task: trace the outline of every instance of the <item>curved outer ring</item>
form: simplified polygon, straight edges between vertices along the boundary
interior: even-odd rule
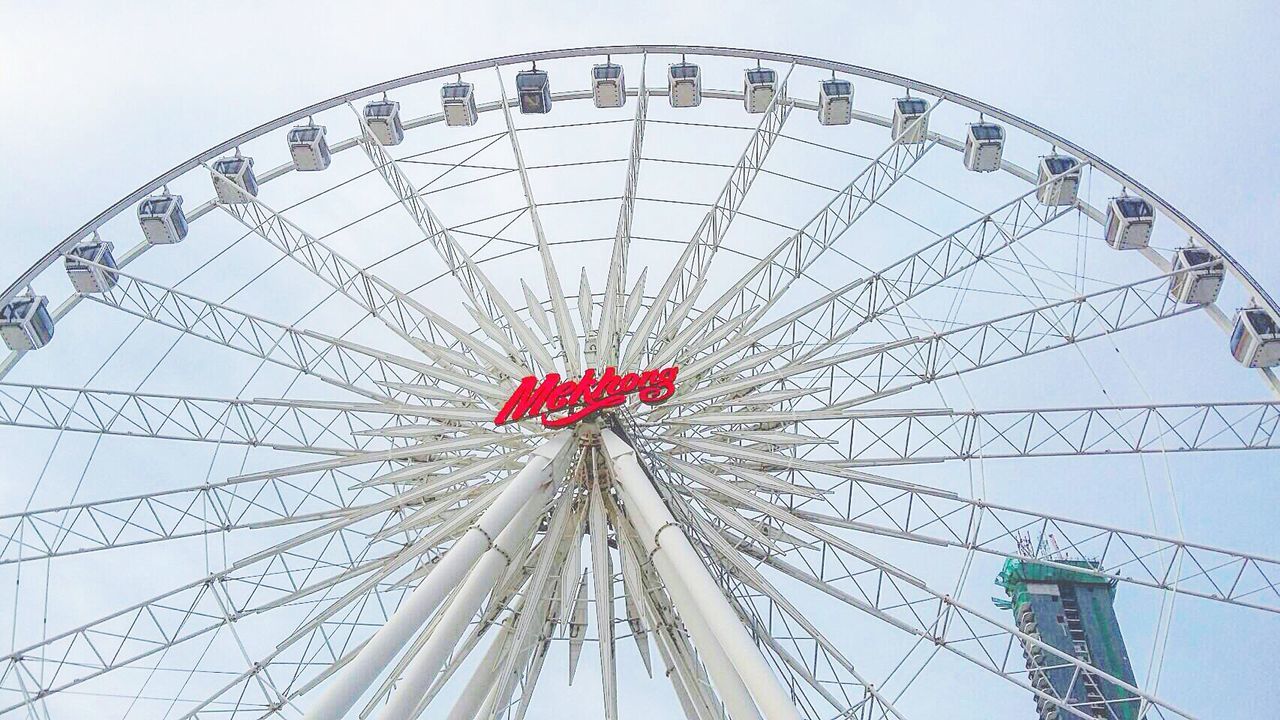
[[[709,46],[663,45],[617,45],[573,48],[517,54],[453,65],[404,76],[343,94],[284,115],[218,144],[179,164],[140,187],[94,217],[49,251],[6,289],[0,303],[7,303],[60,257],[118,213],[134,205],[151,192],[206,162],[220,156],[253,138],[350,101],[425,81],[488,68],[536,61],[599,55],[678,54],[743,58],[796,64],[853,75],[896,85],[950,101],[1006,123],[1084,159],[1171,218],[1199,244],[1209,247],[1219,254],[1255,298],[1270,308],[1273,314],[1280,315],[1280,307],[1244,267],[1199,226],[1140,182],[1109,163],[1068,140],[1022,118],[972,98],[895,74],[849,64],[789,53]]]

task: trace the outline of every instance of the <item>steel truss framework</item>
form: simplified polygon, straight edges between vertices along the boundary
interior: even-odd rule
[[[209,569],[129,606],[15,641],[0,662],[0,717],[73,717],[80,697],[108,688],[169,718],[526,718],[549,660],[566,651],[571,682],[588,646],[598,660],[603,717],[629,717],[619,698],[630,666],[665,676],[679,710],[695,720],[911,717],[907,682],[860,654],[840,616],[922,643],[1067,717],[1194,717],[1192,711],[1054,646],[971,600],[963,578],[983,558],[1011,558],[1098,576],[1167,604],[1180,597],[1225,604],[1248,620],[1280,614],[1280,559],[1169,535],[995,502],[907,480],[916,465],[969,468],[987,461],[1278,449],[1280,401],[1252,401],[975,409],[931,407],[914,388],[1049,360],[1074,347],[1190,325],[1174,318],[1202,313],[1229,328],[1219,306],[1180,304],[1169,283],[1209,266],[1175,269],[1152,247],[1140,252],[1156,270],[1098,279],[1081,267],[1061,271],[1040,256],[1046,236],[1105,219],[1085,196],[1054,207],[1037,200],[1048,183],[1006,158],[1000,168],[1020,189],[920,243],[886,237],[877,220],[911,184],[943,193],[918,175],[941,154],[965,145],[938,129],[947,110],[967,110],[1080,158],[1082,167],[1149,201],[1160,216],[1221,257],[1239,290],[1276,312],[1268,293],[1201,229],[1137,181],[1061,137],[974,99],[878,71],[795,55],[704,47],[638,46],[543,52],[443,68],[362,89],[289,114],[198,155],[103,212],[11,285],[6,303],[84,239],[114,233],[111,221],[146,195],[196,172],[233,184],[210,161],[307,117],[341,117],[357,131],[329,147],[377,185],[380,210],[409,222],[418,235],[372,263],[338,251],[342,237],[305,228],[296,206],[270,205],[274,183],[290,178],[292,163],[262,172],[257,196],[190,209],[193,236],[209,213],[226,216],[292,270],[368,320],[344,332],[309,315],[292,323],[204,297],[126,266],[154,249],[143,243],[118,256],[112,289],[69,295],[53,312],[59,321],[78,307],[174,331],[179,338],[323,383],[323,399],[288,387],[272,397],[191,395],[29,381],[0,381],[0,433],[55,438],[46,471],[66,433],[94,438],[80,481],[96,480],[99,443],[214,456],[196,475],[187,460],[134,470],[164,477],[150,492],[75,492],[69,501],[6,507],[0,518],[0,566],[23,583],[36,568],[150,552],[169,559],[201,546]],[[627,404],[560,431],[533,418],[495,428],[492,418],[523,377],[557,372],[570,379],[611,364],[624,372],[679,365],[676,394],[663,405]],[[805,138],[797,119],[818,108],[794,88],[813,69],[901,87],[930,99],[926,114],[859,153]],[[356,102],[457,74],[493,91],[476,109],[499,129],[417,153],[383,144]],[[524,118],[507,82],[523,64],[599,56],[628,57],[627,113],[617,119],[541,125]],[[669,94],[656,73],[671,57],[744,58],[778,65],[772,99],[748,121],[689,123],[652,105]],[[553,214],[586,202],[617,204],[615,229],[605,238],[607,268],[583,266],[572,294],[573,244],[556,233]],[[534,164],[534,133],[619,124],[628,142],[619,158]],[[664,157],[654,126],[734,130],[741,146],[732,165]],[[620,183],[602,196],[542,203],[544,172],[618,164]],[[682,164],[716,169],[723,177],[694,202],[649,190],[647,173]],[[914,573],[885,548],[960,559],[966,569],[953,590]],[[519,196],[464,222],[449,193],[506,179]],[[842,158],[839,181],[811,179],[778,159],[804,143]],[[641,235],[648,205],[694,207],[694,230],[667,239]],[[402,287],[386,266],[421,244],[440,274],[417,287]],[[771,181],[804,186],[803,222],[789,225],[755,209],[785,200]],[[831,285],[822,269],[881,247],[895,248],[879,267]],[[957,309],[986,277],[1022,304]],[[1117,686],[1119,699],[1079,702],[1082,687]],[[752,224],[775,235],[761,247],[733,243]],[[412,137],[445,122],[436,114],[403,120]],[[704,99],[742,103],[745,94],[705,86]],[[590,88],[553,93],[556,105],[592,99]],[[855,110],[860,127],[892,127],[891,119]],[[0,363],[0,377],[31,362],[16,352]],[[357,328],[386,337],[389,345],[346,339]],[[1039,681],[1050,670],[1067,670],[1067,686]],[[224,472],[218,453],[240,457],[239,470]],[[15,626],[26,606],[20,589],[12,612]]]

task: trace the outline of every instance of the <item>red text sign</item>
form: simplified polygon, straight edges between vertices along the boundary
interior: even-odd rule
[[[679,367],[673,366],[664,369],[619,375],[614,367],[609,367],[597,378],[594,369],[588,369],[581,379],[563,381],[559,373],[551,373],[541,380],[535,376],[526,376],[495,418],[495,425],[501,425],[540,415],[544,427],[555,428],[570,425],[600,410],[622,405],[628,396],[634,394],[645,404],[659,404],[674,395]],[[566,410],[565,414],[555,415]]]

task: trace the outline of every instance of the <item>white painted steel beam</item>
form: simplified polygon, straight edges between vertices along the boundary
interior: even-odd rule
[[[341,720],[418,628],[422,626],[444,597],[464,576],[490,544],[490,538],[496,537],[542,485],[554,481],[562,471],[571,447],[568,434],[562,433],[545,442],[489,508],[480,520],[455,543],[431,572],[365,646],[325,687],[321,695],[304,716],[306,720]]]
[[[681,584],[688,590],[693,609],[700,614],[721,644],[733,666],[743,679],[766,720],[799,720],[799,715],[785,690],[765,662],[759,650],[737,618],[731,607],[663,503],[630,447],[609,429],[601,433],[616,477],[630,506],[655,533],[647,538],[650,550],[670,560],[675,576],[664,581]]]

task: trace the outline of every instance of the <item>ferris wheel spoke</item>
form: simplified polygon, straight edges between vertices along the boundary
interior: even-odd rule
[[[548,542],[532,549],[533,538],[531,533],[526,535],[519,549],[511,551],[509,542],[505,552],[509,552],[511,559],[502,576],[498,579],[489,596],[488,606],[481,609],[478,622],[473,623],[466,639],[449,647],[449,661],[435,677],[430,679],[429,687],[422,692],[416,690],[411,698],[417,700],[412,717],[417,717],[428,708],[436,697],[479,644],[484,634],[495,625],[503,626],[498,617],[508,609],[514,618],[523,613],[527,594],[517,595],[532,575],[532,565],[553,540],[544,535]],[[435,630],[429,629],[420,638],[419,648],[408,651],[399,665],[388,674],[382,686],[366,703],[361,716],[368,716],[394,686],[402,685],[410,679],[403,677],[409,662],[418,663],[417,654],[423,651],[421,645],[437,642],[431,638]],[[541,667],[540,661],[545,659],[546,646],[535,651],[535,664],[530,673],[535,678]]]
[[[618,484],[646,549],[658,564],[659,575],[672,593],[677,607],[684,609],[684,619],[690,627],[700,652],[717,651],[724,659],[711,656],[709,668],[719,693],[729,706],[730,714],[740,713],[733,705],[735,686],[748,688],[750,695],[742,700],[749,706],[753,700],[766,720],[776,720],[799,717],[797,709],[743,626],[738,623],[727,600],[658,493],[654,482],[639,463],[635,450],[611,430],[602,431],[602,439],[611,464],[613,478]]]
[[[696,332],[724,311],[733,317],[752,310],[759,319],[782,298],[793,281],[808,269],[903,177],[907,175],[912,168],[936,142],[918,143],[904,142],[940,103],[939,99],[924,115],[911,123],[870,163],[809,220],[804,226],[773,249],[737,283],[708,307],[688,330]]]
[[[514,309],[435,213],[401,168],[399,163],[371,132],[362,114],[351,107],[361,125],[362,133],[358,141],[368,157],[407,213],[431,244],[470,301],[471,307],[490,322],[501,328],[500,340],[509,354],[500,358],[488,357],[489,363],[498,365],[510,376],[512,364],[522,369],[534,361],[548,373],[554,369],[551,359],[524,323],[518,321]],[[467,343],[467,339],[453,334],[452,327],[449,334],[460,342]],[[477,354],[484,351],[472,345],[469,349]],[[526,359],[523,350],[528,352],[531,359]]]
[[[1048,206],[1038,204],[1034,198],[1038,188],[1032,188],[1020,196],[873,274],[846,284],[730,343],[691,365],[695,374],[750,345],[775,335],[803,347],[807,344],[829,347],[849,338],[867,323],[894,311],[924,293],[955,277],[1076,210],[1076,206]]]
[[[532,547],[534,540],[532,532],[525,539],[521,548],[514,553],[512,561],[488,598],[487,604],[465,640],[453,649],[450,660],[418,703],[418,712],[425,710],[476,648],[484,634],[495,625],[501,628],[497,642],[502,642],[504,648],[509,648],[509,633],[512,627],[511,621],[522,614],[530,594],[520,591],[532,576],[534,566],[540,556],[555,540],[545,533],[537,548]],[[535,650],[535,662],[544,661],[548,643]],[[366,705],[363,716],[372,711],[378,699],[376,694]],[[497,664],[491,658],[482,662],[481,667],[494,669]],[[399,677],[399,671],[390,674],[385,685],[389,691],[391,681]],[[508,609],[511,614],[505,621],[499,622],[499,616]],[[481,678],[473,677],[469,686],[481,682]],[[535,677],[541,667],[539,663],[532,671]],[[522,699],[521,709],[528,707]]]
[[[415,555],[410,549],[376,559],[361,567],[360,580],[337,601],[331,603],[322,611],[309,617],[302,627],[280,642],[266,655],[253,662],[249,668],[188,709],[178,720],[197,720],[203,717],[240,717],[244,712],[257,720],[274,715],[325,680],[348,662],[366,644],[368,628],[381,626],[410,589],[389,580],[390,573]],[[265,705],[246,702],[247,688],[260,676],[268,674],[273,670],[289,675],[285,691],[274,701],[270,697]]]
[[[839,443],[844,450],[840,465],[847,467],[944,462],[958,460],[1180,452],[1280,449],[1280,402],[1255,402],[1191,403],[1060,408],[955,411],[947,409],[861,411],[857,410],[798,410],[728,412],[720,410],[675,417],[669,421],[678,427],[713,427],[722,436],[751,431],[728,429],[733,426],[793,425],[814,443]]]
[[[681,516],[696,531],[690,535],[699,541],[701,555],[709,567],[724,568],[716,577],[742,622],[762,641],[775,659],[775,668],[791,678],[790,689],[808,704],[811,716],[825,716],[813,712],[812,700],[802,694],[798,678],[813,688],[843,717],[903,717],[854,667],[819,630],[750,564],[743,561],[739,548],[743,542],[755,542],[766,548],[774,546],[770,538],[760,532],[765,526],[745,527],[740,523],[727,523],[739,536],[734,536],[692,511],[684,500],[670,497],[669,502],[682,510]],[[680,472],[681,468],[658,458],[646,447],[646,455],[655,471],[668,477],[667,488],[680,488],[680,482],[671,482],[668,467]],[[713,484],[727,501],[744,508],[741,496],[732,486]],[[772,630],[774,622],[788,625],[784,636],[796,652],[787,651]],[[681,474],[695,482],[705,481],[707,474],[687,470]],[[696,495],[699,504],[707,505],[710,493],[703,492]],[[861,697],[855,700],[847,694],[852,687]],[[720,521],[729,520],[730,515],[715,513]],[[819,680],[820,675],[834,678],[826,681]],[[766,604],[763,610],[756,606],[760,601]],[[844,700],[836,698],[832,692],[839,692]]]
[[[510,704],[517,685],[523,686],[524,690],[519,702],[525,706],[531,701],[533,686],[526,683],[529,664],[535,653],[549,641],[554,610],[552,606],[553,588],[563,567],[571,542],[579,542],[587,513],[586,503],[576,502],[569,492],[559,498],[549,523],[546,537],[550,542],[540,551],[525,590],[528,596],[523,610],[516,620],[511,638],[511,649],[497,666],[492,689],[485,707],[495,717]]]
[[[1256,554],[1030,510],[927,491],[880,487],[867,480],[845,482],[839,494],[827,498],[820,513],[797,508],[796,515],[811,522],[918,542],[948,546],[1068,569],[1089,575],[1268,612],[1280,612],[1280,560]],[[1060,562],[1065,556],[1077,556],[1097,563],[1096,567]],[[1027,541],[1031,536],[1041,539],[1034,548]]]
[[[1202,309],[1201,305],[1183,305],[1166,292],[1171,277],[1188,271],[1182,270],[1065,300],[1056,301],[1012,315],[931,335],[886,343],[862,349],[823,356],[824,346],[810,352],[805,360],[747,378],[710,376],[707,382],[684,396],[684,402],[709,399],[818,370],[832,370],[828,382],[844,384],[833,388],[831,405],[846,407],[904,391],[921,384],[1064,347],[1086,340],[1135,328]]]
[[[284,451],[339,455],[395,443],[393,427],[403,426],[409,416],[375,403],[314,407],[263,400],[223,399],[11,383],[0,383],[0,426],[6,426],[211,443],[220,445],[263,447]],[[423,406],[412,406],[416,410],[428,410]]]
[[[118,669],[132,666],[170,647],[216,631],[240,619],[284,606],[374,567],[353,560],[340,550],[341,538],[359,539],[363,532],[350,527],[352,521],[343,519],[255,554],[202,579],[8,654],[0,659],[0,715],[27,706],[37,698],[44,698],[77,686]],[[37,681],[30,696],[18,690],[19,676],[27,682]]]
[[[367,517],[375,512],[395,510],[375,500],[386,500],[386,491],[365,491],[358,477],[331,469],[311,478],[286,480],[275,478],[250,481],[230,480],[170,490],[34,510],[0,516],[0,565],[35,561],[95,551],[141,545],[245,529],[257,529],[332,520],[342,517]]]
[[[620,507],[612,496],[606,496],[606,502],[610,509],[621,562],[624,586],[633,594],[636,617],[631,629],[647,669],[650,667],[647,639],[651,635],[667,670],[666,674],[687,718],[698,720],[720,718],[719,704],[714,698],[707,672],[697,660],[689,636],[677,618],[672,602],[662,582],[655,577],[656,569],[643,550],[643,543],[624,508]]]
[[[594,588],[600,663],[606,720],[616,720],[618,715],[617,702],[617,683],[614,638],[614,578],[609,549],[609,526],[602,491],[599,483],[594,483],[591,488],[588,500],[588,520]]]
[[[524,371],[506,358],[471,340],[470,335],[429,308],[339,254],[254,197],[249,202],[218,205],[244,225],[311,272],[335,290],[381,321],[403,339],[436,361],[452,365],[460,372],[484,376],[488,374],[479,363],[485,363],[509,377],[522,375]]]
[[[366,645],[370,631],[384,624],[412,589],[402,580],[395,580],[391,575],[411,561],[417,563],[419,572],[433,561],[422,553],[431,540],[422,537],[392,554],[374,560],[355,586],[317,612],[312,612],[301,626],[277,645],[269,654],[252,663],[250,668],[184,715],[181,720],[202,717],[201,713],[223,697],[234,698],[233,718],[241,708],[243,688],[255,678],[274,669],[289,673],[288,691],[279,703],[274,705],[276,711],[314,689],[348,664]],[[210,716],[226,714],[216,708],[208,711]],[[318,669],[309,678],[306,673]],[[254,713],[255,719],[266,716]],[[291,648],[295,649],[292,655],[286,654]]]
[[[739,548],[742,541],[715,527],[695,514],[689,514],[691,521],[703,530],[696,535],[705,544],[703,556],[710,565],[726,568],[717,579],[731,598],[742,622],[752,629],[755,636],[763,640],[790,671],[812,687],[843,716],[904,718],[899,711],[879,693],[820,630],[750,563],[745,562]],[[771,627],[774,622],[786,623],[783,635],[792,646],[793,653],[784,647]],[[759,534],[742,534],[745,540],[759,542]],[[767,604],[763,612],[755,606],[760,600]],[[861,697],[854,699],[847,695],[852,688]],[[832,680],[818,680],[821,675],[834,676]],[[843,700],[835,698],[834,691],[844,695]]]
[[[775,602],[765,594],[747,589],[753,586],[735,578],[725,580],[726,590],[736,585],[731,591],[739,601],[736,605],[749,607],[750,611],[740,611],[740,617],[779,662],[774,665],[790,676],[792,691],[804,699],[811,717],[825,717],[831,713],[818,713],[813,699],[802,693],[806,684],[837,712],[833,717],[904,718],[896,709],[885,701],[877,690],[857,674],[828,638],[810,624],[797,625],[798,617],[777,611]],[[861,698],[849,697],[850,688],[862,694]],[[838,691],[843,697],[835,697]]]
[[[545,281],[549,294],[560,347],[565,359],[566,367],[572,375],[582,374],[582,357],[577,333],[565,299],[563,287],[550,247],[547,241],[520,144],[517,130],[514,124],[500,68],[496,65],[494,69],[501,96],[501,106],[528,209],[528,214],[532,224],[543,269]]]
[[[807,460],[705,440],[681,440],[676,443],[711,456],[728,457],[732,463],[695,466],[689,461],[658,454],[662,462],[698,482],[738,500],[741,505],[782,522],[826,525],[938,545],[945,545],[1053,565],[1058,563],[1051,548],[1029,553],[1018,541],[1020,532],[1054,537],[1060,551],[1098,560],[1098,568],[1070,567],[1079,572],[1269,612],[1280,612],[1280,560],[1239,551],[987,502],[846,468],[843,463]],[[827,491],[820,497],[806,499],[803,494],[789,493],[799,502],[790,513],[773,507],[719,478],[706,466],[737,479],[760,476],[751,466],[790,470],[812,487]],[[776,487],[756,485],[761,493],[776,492]],[[748,468],[737,468],[734,461],[744,461]],[[820,505],[822,514],[808,509]]]
[[[937,590],[830,533],[821,532],[822,547],[809,559],[808,551],[800,550],[808,571],[747,546],[744,551],[785,574],[806,583],[901,630],[926,640],[1036,695],[1073,716],[1089,719],[1093,709],[1106,703],[1114,707],[1139,706],[1147,702],[1172,715],[1188,719],[1193,716],[1123,680],[1019,630],[1010,627]],[[1017,649],[1037,659],[1037,669],[1070,669],[1070,682],[1064,689],[1050,684],[1045,689],[1024,679],[1027,670]],[[1087,685],[1112,684],[1121,695],[1118,699],[1078,702],[1070,699]],[[818,562],[822,555],[839,561]]]
[[[653,338],[661,345],[675,336],[707,278],[713,258],[722,243],[782,130],[793,106],[788,100],[786,90],[793,63],[776,89],[760,120],[716,199],[675,262],[655,301],[632,334],[623,362],[624,366],[631,366]]]
[[[613,365],[619,362],[619,350],[623,334],[630,328],[625,318],[627,270],[630,253],[632,226],[647,117],[649,96],[646,84],[647,54],[642,56],[642,67],[628,156],[626,177],[609,265],[601,315],[597,333],[597,352],[603,366]]]
[[[463,528],[462,533],[423,582],[419,583],[406,603],[402,605],[388,621],[377,629],[367,645],[329,682],[315,704],[308,709],[307,718],[341,718],[369,688],[407,641],[409,635],[424,625],[456,582],[466,576],[469,567],[486,550],[484,537],[491,538],[512,522],[522,508],[537,500],[561,474],[572,456],[567,436],[562,433],[543,443],[535,451],[536,455],[517,473],[484,498],[490,502],[474,525],[461,514],[449,521]]]
[[[654,629],[654,638],[664,662],[668,668],[667,675],[688,716],[719,718],[726,716],[759,720],[760,715],[745,686],[729,664],[722,649],[698,629],[704,624],[700,614],[687,604],[682,612],[676,608],[675,589],[664,580],[652,557],[645,552],[638,525],[628,520],[625,515],[619,518],[619,528],[633,555],[647,560],[636,568],[646,592],[643,603]]]
[[[530,449],[528,439],[523,436],[505,433],[470,434],[462,437],[447,436],[428,442],[420,442],[412,445],[387,449],[357,452],[340,457],[251,472],[236,476],[236,480],[257,480],[271,478],[280,478],[309,473],[389,461],[434,460],[452,453],[471,451],[483,448],[497,455],[489,461],[509,461],[509,452]]]
[[[429,383],[418,370],[423,364],[339,339],[277,323],[155,283],[119,272],[118,284],[107,292],[87,294],[83,297],[124,312],[315,377],[328,383],[377,400],[387,398],[384,383]]]
[[[850,380],[847,386],[833,394],[833,403],[856,404],[940,379],[1035,355],[1201,310],[1203,306],[1182,304],[1168,294],[1169,279],[1187,271],[1178,271],[1069,299],[1051,302],[1016,314],[915,339],[905,343],[891,343],[870,354],[853,353],[848,368],[843,361],[829,366]],[[864,394],[845,399],[856,391]]]

